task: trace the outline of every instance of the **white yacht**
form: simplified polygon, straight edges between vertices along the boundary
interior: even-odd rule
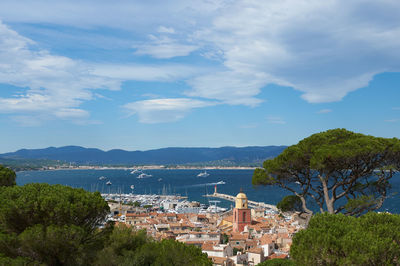
[[[106,184],[107,185],[112,185],[111,181],[107,181]]]
[[[152,175],[150,174],[149,174],[144,173],[140,174],[137,178],[141,179],[146,178],[152,177]]]
[[[98,180],[105,180],[107,178],[103,176],[102,176],[98,178],[100,179]]]
[[[199,177],[207,177],[210,175],[205,171],[200,173],[196,176]]]
[[[216,213],[228,211],[227,210],[226,208],[218,207],[217,205],[220,201],[215,200],[213,201],[209,201],[210,205],[206,210],[206,212],[211,213]],[[213,204],[215,205],[212,205]]]
[[[142,172],[138,169],[134,169],[129,173],[134,174]]]

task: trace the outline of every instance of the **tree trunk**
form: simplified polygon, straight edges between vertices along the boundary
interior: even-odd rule
[[[326,204],[328,213],[333,214],[334,214],[334,209],[333,204],[334,202],[332,197],[332,200],[329,196],[329,193],[327,185],[325,178],[319,175],[319,178],[322,184],[323,188],[325,203]]]

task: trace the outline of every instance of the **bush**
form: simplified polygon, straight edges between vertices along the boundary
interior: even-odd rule
[[[290,253],[295,262],[300,265],[398,265],[400,261],[400,215],[382,214],[372,212],[358,218],[340,214],[332,215],[324,213],[313,216],[310,221],[308,228],[297,233],[294,238]]]

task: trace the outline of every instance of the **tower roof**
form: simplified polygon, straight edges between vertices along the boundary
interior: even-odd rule
[[[240,188],[240,192],[237,194],[236,199],[247,199],[247,197],[245,193],[244,193],[242,188]]]
[[[245,193],[241,192],[237,194],[236,199],[247,199],[247,197]]]
[[[243,193],[242,188],[240,192],[241,193],[238,193],[235,199],[235,208],[242,209],[247,209],[248,207],[248,201],[247,197],[245,193]]]

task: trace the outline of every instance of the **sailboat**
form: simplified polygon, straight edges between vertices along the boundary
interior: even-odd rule
[[[137,178],[141,179],[151,177],[153,176],[150,174],[143,173],[141,174],[137,177]]]
[[[210,175],[205,171],[200,173],[196,176],[199,177],[207,177]]]

